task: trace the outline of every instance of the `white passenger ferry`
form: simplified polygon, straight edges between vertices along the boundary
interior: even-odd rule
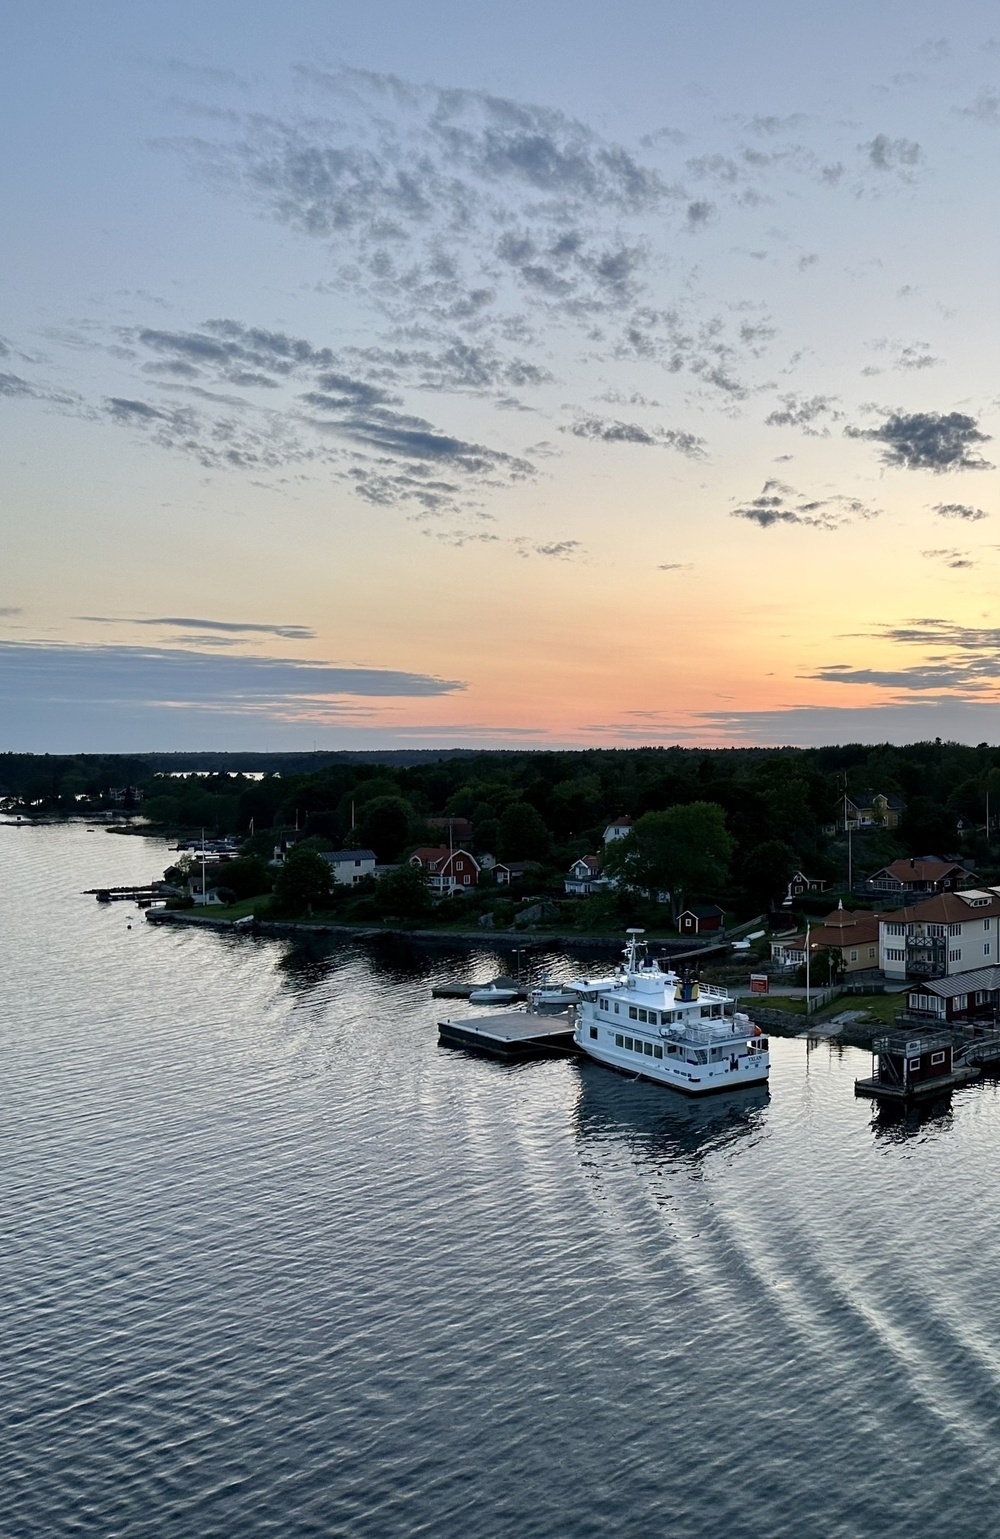
[[[696,1096],[766,1082],[769,1074],[769,1041],[745,1014],[735,1011],[735,1003],[724,989],[682,979],[674,972],[646,959],[641,929],[629,929],[623,963],[608,978],[581,981],[568,985],[578,999],[575,1042],[585,1053],[604,1064]]]

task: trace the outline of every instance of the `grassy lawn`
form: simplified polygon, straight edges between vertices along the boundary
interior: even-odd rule
[[[738,1000],[739,1007],[746,1009],[751,1012],[755,1008],[783,1011],[790,1014],[805,1015],[805,1005],[804,1000],[780,996],[749,994],[741,994]]]
[[[905,993],[862,996],[843,995],[830,1008],[833,1013],[838,1013],[849,1009],[863,1011],[862,1022],[876,1023],[888,1027],[894,1024],[897,1017],[905,1007],[906,997]]]

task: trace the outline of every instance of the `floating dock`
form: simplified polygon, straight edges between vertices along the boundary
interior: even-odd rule
[[[873,1040],[873,1074],[855,1081],[855,1094],[872,1098],[906,1101],[942,1093],[980,1078],[986,1072],[996,1072],[1000,1064],[1000,1036],[974,1038],[952,1030],[912,1026],[906,1031],[898,1032]]]
[[[573,1043],[574,1023],[567,1013],[552,1015],[538,1015],[523,1011],[511,1011],[458,1020],[446,1019],[438,1022],[440,1041],[446,1045],[472,1049],[505,1059],[529,1056],[537,1053],[575,1051]]]

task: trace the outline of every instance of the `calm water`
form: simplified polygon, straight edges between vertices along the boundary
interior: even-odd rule
[[[881,1121],[851,1090],[866,1055],[774,1038],[771,1092],[696,1104],[574,1060],[501,1066],[438,1047],[430,986],[442,978],[491,976],[497,958],[346,944],[326,949],[149,927],[130,905],[98,906],[81,888],[148,877],[167,864],[162,844],[76,829],[0,830],[0,1322],[0,1533],[7,1539],[68,1534],[167,1538],[330,1535],[759,1536],[990,1536],[1000,1531],[1000,1100],[993,1084],[965,1090],[925,1120]]]

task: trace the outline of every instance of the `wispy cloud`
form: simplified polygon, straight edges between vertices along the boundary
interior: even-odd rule
[[[237,710],[346,696],[381,698],[446,695],[466,688],[462,682],[408,671],[347,666],[273,657],[220,656],[162,647],[114,646],[0,641],[0,699],[6,702],[80,700],[113,702],[138,700],[168,708],[183,703]]]
[[[879,172],[906,175],[924,159],[920,145],[916,142],[903,138],[893,138],[883,133],[879,133],[871,140],[858,147],[866,154],[869,165]]]
[[[957,470],[978,470],[994,468],[977,451],[975,446],[989,441],[989,435],[981,432],[975,418],[959,412],[946,413],[926,412],[908,413],[894,412],[877,428],[865,429],[849,426],[844,429],[846,436],[873,442],[882,446],[881,458],[886,465],[942,473]]]
[[[104,616],[84,615],[75,618],[91,623],[146,626],[159,628],[184,629],[192,631],[271,635],[286,639],[313,639],[317,633],[312,629],[301,625],[281,625],[251,622],[239,622],[197,617],[164,617]]]
[[[967,553],[954,548],[925,549],[921,553],[925,558],[943,562],[949,569],[965,569],[973,567],[975,563],[968,557]]]
[[[934,510],[940,517],[948,519],[957,519],[969,522],[976,522],[985,519],[989,516],[985,511],[973,505],[960,503],[939,503],[934,506]]]
[[[601,442],[672,448],[691,458],[704,458],[704,440],[690,432],[658,426],[648,427],[632,422],[590,416],[579,418],[570,425],[561,427],[560,431],[582,438]]]
[[[781,407],[771,412],[765,419],[765,425],[781,427],[796,427],[809,436],[829,436],[827,421],[836,421],[843,418],[844,412],[838,409],[837,398],[824,395],[802,396],[795,393],[787,393],[780,397]]]
[[[836,494],[821,498],[805,498],[793,488],[775,478],[766,481],[759,495],[731,511],[731,516],[754,523],[764,529],[780,525],[800,526],[831,531],[857,518],[869,519],[877,516],[879,511],[857,498]]]
[[[987,87],[981,91],[971,106],[956,109],[959,115],[974,119],[989,126],[1000,126],[1000,93],[994,87]]]

